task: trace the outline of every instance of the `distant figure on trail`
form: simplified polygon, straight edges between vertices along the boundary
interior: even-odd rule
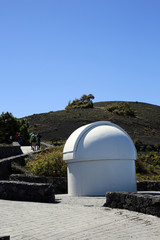
[[[37,135],[36,135],[33,133],[30,138],[31,148],[33,151],[37,150],[38,140]]]
[[[30,141],[29,139],[31,148],[32,149],[31,137],[33,133],[32,131],[29,135]]]
[[[11,144],[13,141],[13,137],[11,136],[9,138]]]
[[[21,146],[22,145],[23,137],[21,134],[22,133],[18,133],[18,138],[17,136],[18,142]]]
[[[40,142],[41,136],[38,132],[37,137],[38,141],[38,145],[37,143],[39,149],[40,149],[41,143]]]
[[[17,132],[15,136],[15,140],[18,141],[18,137],[19,133]]]

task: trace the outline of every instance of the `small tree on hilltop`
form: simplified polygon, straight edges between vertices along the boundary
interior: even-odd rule
[[[94,96],[92,94],[86,95],[85,94],[80,98],[80,102],[81,101],[84,103],[91,101],[91,99],[94,99]]]
[[[91,94],[87,95],[85,93],[80,99],[76,99],[71,102],[69,102],[65,109],[67,110],[77,108],[93,108],[93,103],[91,99],[94,99],[94,96]]]

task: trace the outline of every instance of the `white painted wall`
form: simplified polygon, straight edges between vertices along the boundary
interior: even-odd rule
[[[104,195],[108,192],[136,192],[137,190],[136,184],[135,161],[133,160],[129,161],[125,160],[104,160],[102,161],[92,161],[80,162],[72,163],[68,164],[68,194],[72,196],[77,196]]]

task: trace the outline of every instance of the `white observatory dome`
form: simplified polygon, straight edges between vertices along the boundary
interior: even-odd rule
[[[98,122],[92,123],[81,127],[74,131],[70,136],[66,142],[63,153],[63,159],[67,162],[68,170],[68,193],[71,195],[104,195],[108,191],[123,191],[136,192],[136,186],[135,161],[137,157],[137,153],[134,145],[129,135],[121,128],[115,124],[107,121],[100,121]]]

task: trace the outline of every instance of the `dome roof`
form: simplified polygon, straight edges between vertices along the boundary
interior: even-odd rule
[[[121,128],[117,125],[107,121],[98,121],[100,122],[95,122],[81,127],[74,131],[70,136],[66,142],[63,152],[63,159],[67,161],[69,160],[74,161],[103,160],[108,159],[112,160],[116,159],[123,160],[136,160],[137,154],[134,144],[129,135]]]

